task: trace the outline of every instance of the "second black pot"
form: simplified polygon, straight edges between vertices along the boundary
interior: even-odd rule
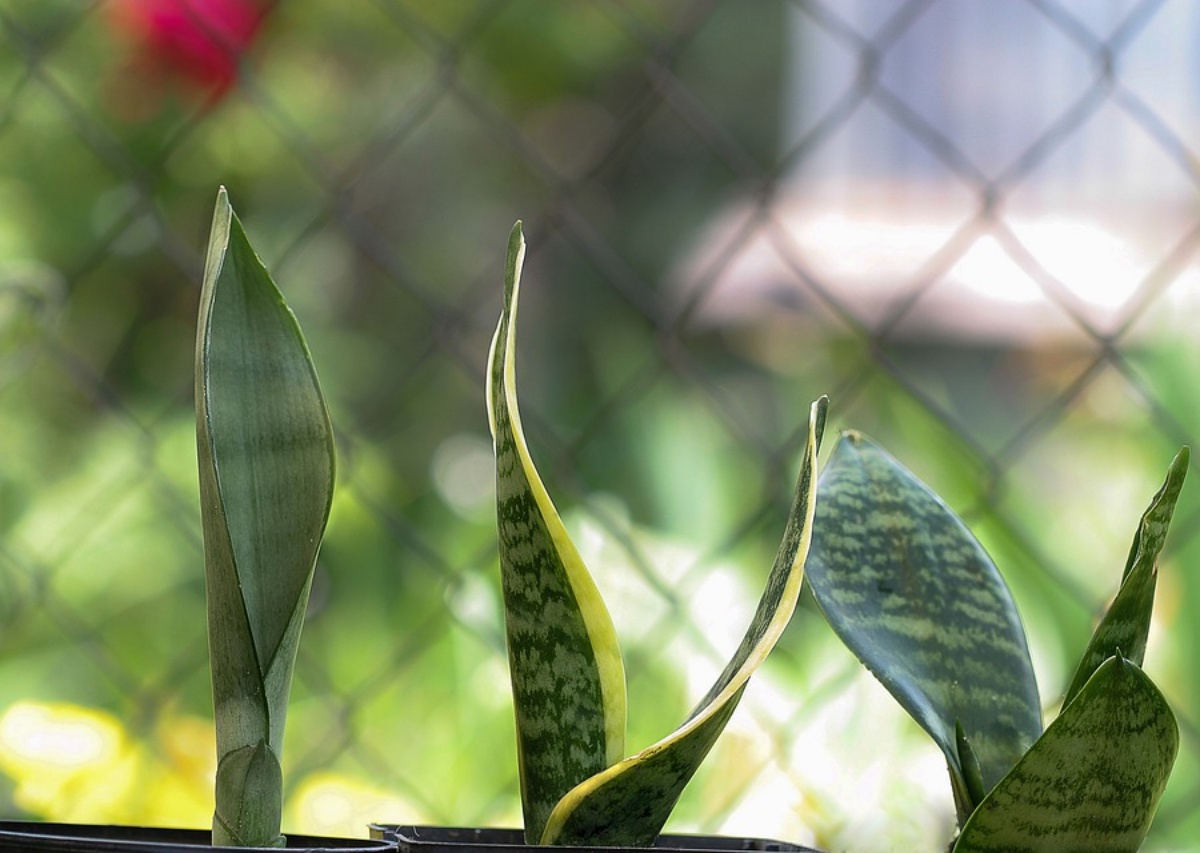
[[[470,828],[378,824],[371,827],[372,837],[395,842],[400,853],[630,853],[631,848],[608,847],[542,846],[525,844],[523,831],[517,829]],[[749,851],[762,851],[766,853],[822,853],[814,849],[769,839],[728,837],[724,836],[663,834],[652,849],[656,853],[745,853]]]

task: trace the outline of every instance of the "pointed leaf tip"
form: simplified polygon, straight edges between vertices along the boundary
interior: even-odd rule
[[[1185,445],[1170,463],[1163,482],[1141,517],[1132,542],[1119,589],[1097,626],[1086,648],[1064,697],[1063,705],[1069,704],[1100,665],[1120,650],[1131,661],[1140,666],[1144,658],[1156,591],[1158,558],[1163,548],[1188,469],[1191,452]]]

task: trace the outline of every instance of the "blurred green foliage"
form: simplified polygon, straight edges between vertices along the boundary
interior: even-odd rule
[[[192,341],[203,244],[216,185],[226,184],[253,240],[303,323],[339,435],[338,489],[301,647],[288,736],[289,830],[352,832],[367,819],[514,824],[519,818],[512,725],[503,660],[482,373],[498,308],[505,234],[520,217],[530,242],[520,358],[527,430],[538,464],[598,578],[628,652],[632,748],[669,732],[735,646],[773,552],[794,474],[808,400],[830,393],[833,428],[852,425],[873,435],[967,518],[1011,584],[1031,637],[1040,683],[1064,684],[1125,556],[1132,526],[1176,447],[1198,436],[1197,345],[1176,302],[1151,298],[1126,339],[1047,349],[969,347],[872,337],[833,312],[762,317],[755,325],[695,326],[680,312],[673,277],[722,206],[774,184],[789,161],[779,144],[789,4],[631,0],[607,4],[485,0],[270,3],[233,86],[218,97],[195,80],[144,71],[142,39],[118,20],[136,0],[0,0],[0,763],[2,811],[84,819],[208,823],[205,721],[210,717],[191,400]],[[803,608],[717,753],[684,797],[675,826],[787,837],[862,851],[944,838],[954,809],[914,732],[887,711],[810,607]],[[1184,748],[1151,838],[1151,850],[1189,844],[1200,830],[1200,688],[1196,517],[1200,495],[1186,488],[1161,570],[1160,609],[1149,668],[1180,712]],[[98,733],[97,767],[114,760],[132,780],[111,803],[88,798],[86,775],[33,784],[55,755],[20,752],[53,724],[65,704],[66,731]]]

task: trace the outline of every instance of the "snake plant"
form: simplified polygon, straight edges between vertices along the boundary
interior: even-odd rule
[[[567,532],[535,467],[523,434],[517,402],[515,351],[519,285],[525,246],[520,222],[512,230],[507,252],[503,308],[493,342],[489,364],[488,412],[494,441],[500,562],[512,690],[518,730],[518,754],[526,839],[529,843],[608,846],[649,846],[658,835],[682,791],[718,737],[742,695],[750,677],[774,645],[795,608],[812,531],[816,461],[828,406],[824,397],[812,403],[800,473],[781,544],[759,605],[741,644],[719,678],[676,732],[627,758],[624,744],[626,705],[623,665],[612,622],[595,584]]]
[[[334,468],[332,430],[312,362],[297,322],[250,243],[222,188],[218,196],[204,271],[195,357],[195,400],[210,651],[218,759],[212,843],[233,846],[281,847],[282,786],[280,756],[291,679],[317,553],[330,508]]]
[[[1136,851],[1144,839],[1178,751],[1179,732],[1173,713],[1159,690],[1142,669],[1157,576],[1157,563],[1188,466],[1189,451],[1185,446],[1171,463],[1164,482],[1140,520],[1125,565],[1119,590],[1097,627],[1068,688],[1058,717],[1045,729],[1025,633],[1010,592],[989,556],[959,518],[925,485],[866,436],[851,431],[841,437],[823,473],[807,573],[816,602],[837,634],[935,741],[947,761],[960,831],[951,849],[956,853],[1084,853]]]

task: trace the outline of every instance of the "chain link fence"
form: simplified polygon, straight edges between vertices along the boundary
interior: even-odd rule
[[[515,0],[309,2],[0,0],[0,744],[3,812],[75,820],[205,824],[213,769],[191,402],[192,333],[208,216],[221,183],[304,326],[339,430],[339,486],[305,630],[287,738],[288,829],[360,834],[364,821],[515,824],[520,817],[499,605],[483,380],[509,226],[520,217],[530,244],[520,338],[522,393],[532,452],[611,605],[628,656],[632,746],[646,745],[675,727],[735,646],[781,530],[809,400],[828,392],[835,426],[865,429],[943,494],[991,550],[1023,609],[1049,714],[1118,575],[1137,518],[1178,446],[1196,439],[1200,407],[1196,69],[1200,14],[1190,2],[668,2],[555,3]],[[940,758],[843,650],[807,601],[708,764],[683,799],[675,828],[783,837],[836,850],[942,849],[954,811]],[[1187,488],[1160,570],[1160,605],[1147,664],[1178,709],[1184,745],[1148,847],[1193,850],[1200,829],[1199,624],[1200,500]]]

